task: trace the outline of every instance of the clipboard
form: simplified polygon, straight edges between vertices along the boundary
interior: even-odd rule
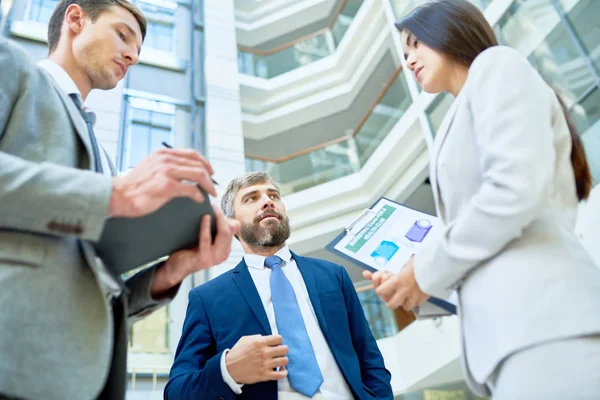
[[[410,210],[416,213],[427,215],[421,212],[384,197],[381,197],[359,215],[339,234],[325,247],[329,251],[356,265],[369,271],[376,272],[378,269],[337,249],[336,246],[345,239],[359,235],[377,217],[377,213],[373,211],[382,201],[396,205],[403,209]],[[457,314],[456,306],[448,301],[434,297],[429,297],[428,302],[442,309],[446,312],[452,314]],[[429,231],[426,227],[418,227],[411,232],[408,232],[404,235],[413,235],[408,240],[422,240]],[[383,248],[382,253],[393,254],[398,249],[390,244],[387,249]],[[441,316],[446,314],[435,315],[429,314],[427,317]],[[429,217],[437,219],[436,217],[430,216]],[[427,230],[423,236],[423,232]]]

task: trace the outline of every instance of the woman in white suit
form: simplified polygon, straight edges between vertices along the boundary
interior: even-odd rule
[[[430,296],[447,297],[452,290],[458,290],[464,359],[468,384],[480,395],[493,394],[494,399],[600,399],[600,270],[582,247],[573,230],[578,201],[587,198],[591,187],[591,178],[581,142],[569,123],[563,106],[555,93],[523,56],[511,48],[499,46],[492,29],[476,7],[464,0],[443,0],[422,5],[396,24],[402,35],[402,43],[408,67],[427,93],[451,92],[456,98],[437,133],[431,159],[430,173],[437,211],[441,220],[442,234],[432,246],[413,257],[397,275],[364,273],[376,285],[376,291],[391,309],[402,307],[409,310],[425,301]]]

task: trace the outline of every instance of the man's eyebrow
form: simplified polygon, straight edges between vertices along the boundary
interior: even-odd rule
[[[406,41],[406,45],[409,46],[410,46],[410,42],[413,35],[413,34],[409,32],[407,35]]]
[[[241,199],[242,201],[246,198],[257,193],[258,191],[259,190],[254,190],[244,194]]]

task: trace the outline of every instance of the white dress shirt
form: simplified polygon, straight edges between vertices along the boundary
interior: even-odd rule
[[[53,61],[48,59],[40,60],[37,65],[48,73],[54,80],[57,84],[59,88],[69,95],[76,94],[84,104],[80,92],[75,83],[65,70],[59,65]],[[111,172],[109,161],[99,142],[98,144],[101,161],[104,174],[110,176]]]
[[[78,95],[81,100],[81,94],[75,83],[65,70],[59,65],[53,61],[48,59],[40,60],[37,65],[48,73],[54,80],[60,89],[69,95],[74,94]],[[121,291],[121,287],[106,270],[104,265],[98,257],[96,261],[102,266],[98,270],[101,283],[109,297],[113,296],[117,297]],[[98,142],[100,156],[104,175],[111,176],[111,170],[110,165],[105,153]],[[82,121],[84,121],[83,116],[81,116]]]
[[[283,261],[282,270],[294,289],[300,310],[323,378],[323,382],[316,395],[311,399],[346,400],[354,398],[337,364],[322,332],[308,294],[307,289],[300,271],[287,246],[285,246],[276,253]],[[264,262],[266,257],[252,254],[245,254],[244,258],[265,310],[273,334],[278,334],[274,310],[271,297],[270,282],[271,269],[265,267]],[[307,399],[309,398],[299,393],[290,386],[289,381],[287,378],[278,381],[278,400]],[[237,384],[231,377],[226,369],[225,356],[228,351],[224,351],[221,360],[221,372],[224,380],[236,394],[242,394],[242,385]]]

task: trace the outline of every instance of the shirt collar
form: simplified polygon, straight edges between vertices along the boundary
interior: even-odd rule
[[[244,261],[248,267],[261,270],[266,268],[264,264],[266,257],[259,255],[246,253],[244,256]],[[289,263],[292,258],[291,252],[286,244],[285,246],[275,253],[275,255],[279,256],[285,263]]]
[[[57,84],[59,88],[69,95],[74,94],[81,96],[81,94],[74,81],[62,67],[53,61],[49,59],[45,59],[40,61],[39,61],[37,65],[44,70],[54,79]]]

